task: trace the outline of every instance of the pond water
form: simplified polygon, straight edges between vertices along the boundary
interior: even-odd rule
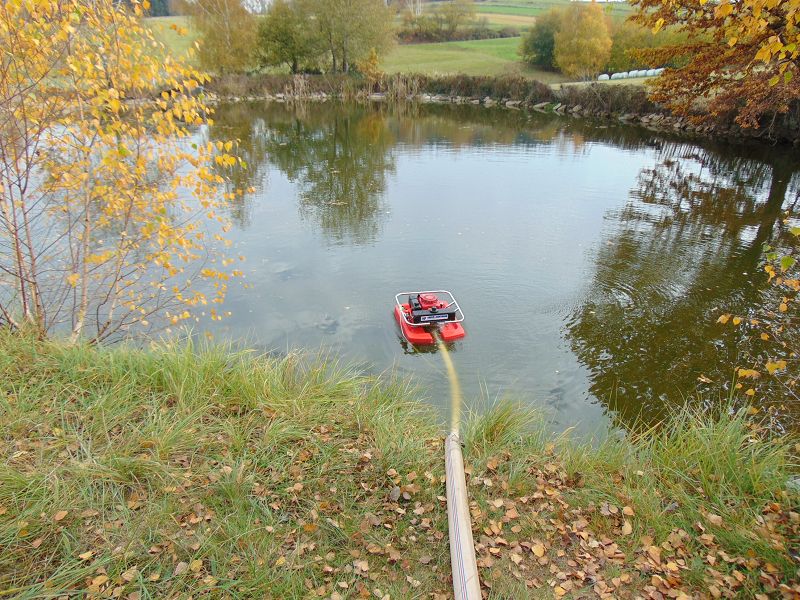
[[[720,313],[755,314],[765,305],[768,285],[761,263],[763,244],[783,237],[782,208],[797,201],[800,182],[797,156],[786,150],[763,147],[747,149],[667,138],[633,127],[477,107],[425,106],[398,108],[313,104],[296,107],[264,103],[220,104],[208,136],[213,139],[239,138],[249,169],[236,173],[237,184],[256,188],[232,208],[234,245],[246,258],[247,290],[233,286],[225,306],[233,316],[207,326],[216,337],[275,352],[322,348],[375,372],[390,370],[413,377],[425,398],[446,412],[447,382],[439,355],[417,351],[402,341],[391,315],[395,292],[418,289],[452,289],[465,312],[467,337],[454,345],[454,357],[469,407],[478,410],[504,396],[545,409],[558,428],[576,427],[583,432],[661,418],[665,409],[699,393],[707,403],[727,395],[739,352],[736,338],[715,322]],[[791,414],[793,399],[772,397],[770,402]]]

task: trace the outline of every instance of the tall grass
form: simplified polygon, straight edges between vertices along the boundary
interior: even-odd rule
[[[388,594],[395,599],[449,594],[441,435],[438,417],[414,399],[414,388],[405,380],[367,377],[331,359],[270,358],[219,346],[170,345],[145,351],[124,347],[106,349],[39,341],[0,332],[0,597],[26,598],[95,595],[148,598],[189,596],[283,598]],[[697,523],[702,523],[727,555],[771,565],[786,583],[796,578],[796,523],[765,521],[767,514],[783,514],[800,500],[785,482],[798,472],[790,439],[774,437],[741,414],[723,411],[713,419],[700,412],[682,411],[662,427],[626,438],[611,438],[593,446],[549,435],[541,415],[506,401],[468,419],[463,431],[476,538],[484,553],[489,542],[484,534],[500,501],[518,506],[520,526],[503,532],[507,544],[544,537],[542,526],[565,518],[567,504],[541,504],[531,513],[522,498],[552,488],[570,505],[569,514],[588,514],[597,535],[615,535],[615,525],[595,509],[603,503],[632,506],[634,534],[619,541],[631,559],[610,569],[636,571],[640,536],[651,536],[658,545],[678,529],[692,533],[686,590],[705,590],[707,547],[697,539]],[[493,584],[493,597],[520,597],[532,589],[514,574],[520,566],[504,557],[506,567],[481,570]],[[762,592],[758,568],[726,563],[716,567],[724,574],[742,570],[748,593]],[[528,553],[523,566],[543,581],[552,575]],[[566,544],[564,562],[580,549]],[[562,544],[556,531],[551,544]]]

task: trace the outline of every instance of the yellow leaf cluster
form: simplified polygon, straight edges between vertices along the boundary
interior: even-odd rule
[[[118,328],[147,322],[145,317],[174,302],[189,307],[206,302],[204,294],[187,293],[191,283],[172,284],[179,278],[199,271],[199,261],[217,252],[203,245],[203,230],[227,230],[224,207],[231,199],[220,186],[227,183],[226,175],[217,168],[238,165],[234,141],[204,144],[198,126],[209,123],[214,111],[204,103],[201,87],[209,77],[169,55],[141,20],[147,3],[136,0],[124,4],[113,0],[13,0],[0,6],[0,42],[6,67],[0,75],[0,121],[20,123],[15,138],[6,140],[9,148],[46,148],[32,157],[22,152],[8,158],[6,166],[41,173],[32,197],[52,199],[53,227],[59,228],[60,246],[68,260],[61,283],[80,291],[70,309],[75,336],[83,335],[90,314],[99,316],[93,336],[103,337]],[[213,279],[222,282],[236,276],[233,272],[214,270]],[[221,303],[227,287],[219,284],[213,292]],[[186,311],[178,311],[181,319],[188,318]]]

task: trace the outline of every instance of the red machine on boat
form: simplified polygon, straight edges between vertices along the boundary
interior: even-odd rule
[[[451,342],[465,337],[465,331],[461,323],[464,319],[463,313],[452,293],[445,290],[438,291],[402,292],[396,295],[396,305],[394,309],[394,315],[404,337],[409,342],[414,345],[430,345],[435,344],[434,329],[438,328],[439,334],[445,342]]]

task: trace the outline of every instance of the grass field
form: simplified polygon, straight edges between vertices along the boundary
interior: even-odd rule
[[[406,72],[410,73],[433,74],[499,75],[506,74],[521,74],[535,78],[546,83],[558,83],[567,80],[561,74],[527,68],[521,61],[517,51],[521,38],[505,38],[500,39],[406,45],[396,46],[382,62],[382,68],[388,73]]]
[[[487,0],[476,4],[476,9],[478,13],[483,15],[496,14],[515,15],[533,17],[537,16],[554,8],[559,8],[569,5],[571,0],[520,0],[516,2]],[[607,14],[613,18],[621,18],[630,15],[633,11],[632,7],[626,2],[608,2],[603,5]]]
[[[173,55],[182,57],[186,55],[191,47],[198,38],[197,32],[193,30],[187,17],[179,16],[172,17],[153,17],[146,19],[147,23],[157,40],[161,41]]]
[[[532,16],[489,12],[479,12],[477,16],[487,21],[489,25],[497,28],[510,26],[523,30],[528,28],[535,23],[536,18]]]
[[[329,362],[179,346],[144,351],[122,346],[113,349],[42,342],[0,331],[0,597],[33,598],[314,598],[443,599],[452,598],[441,429],[429,408],[414,400],[415,391],[404,382],[373,378]],[[740,413],[681,413],[660,429],[624,438],[615,436],[595,446],[551,436],[544,421],[525,407],[504,403],[466,421],[463,434],[471,514],[481,579],[489,598],[719,598],[797,597],[800,587],[792,554],[798,552],[800,522],[795,511],[800,497],[786,482],[798,473],[787,438],[774,437]]]

